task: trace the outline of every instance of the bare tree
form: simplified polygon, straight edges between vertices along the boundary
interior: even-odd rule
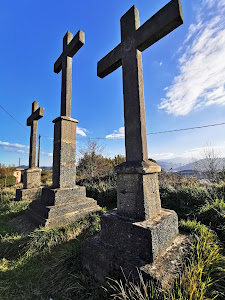
[[[82,156],[79,160],[77,168],[77,174],[80,178],[81,179],[94,177],[103,175],[109,173],[113,166],[112,165],[111,160],[107,158],[102,155],[103,149],[103,147],[96,142],[88,141],[86,148],[85,148],[79,151],[82,155]]]
[[[210,143],[207,143],[206,145],[201,152],[200,156],[197,160],[197,158],[193,159],[193,163],[195,171],[199,173],[200,177],[202,177],[212,181],[216,180],[216,177],[221,168],[221,161],[219,153]]]

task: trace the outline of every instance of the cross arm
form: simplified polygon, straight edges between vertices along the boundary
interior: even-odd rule
[[[68,47],[67,54],[69,57],[73,57],[76,53],[85,43],[85,35],[83,31],[79,30],[73,38],[71,42],[69,43]]]
[[[62,67],[62,60],[64,55],[66,55],[70,57],[73,57],[80,48],[84,45],[85,41],[85,35],[83,31],[79,30],[73,38],[71,42],[67,45],[66,53],[62,53],[55,63],[54,66],[54,72],[58,74],[61,71]]]
[[[40,107],[27,119],[27,126],[31,126],[33,121],[36,120],[38,120],[44,116],[44,108]]]
[[[175,29],[183,23],[183,19],[182,8],[180,0],[172,0],[153,16],[147,21],[136,31],[137,39],[137,48],[141,51],[143,51]]]
[[[116,47],[109,53],[98,62],[97,69],[97,75],[101,78],[103,78],[114,71],[119,67],[122,65],[122,47],[120,43],[117,47]]]
[[[61,54],[59,58],[57,60],[54,65],[54,72],[58,74],[61,70],[62,68],[62,58],[63,54]]]

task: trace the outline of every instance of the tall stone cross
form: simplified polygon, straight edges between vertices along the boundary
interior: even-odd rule
[[[72,75],[72,58],[76,53],[84,44],[85,35],[83,31],[79,30],[74,37],[71,32],[66,33],[63,39],[63,52],[54,64],[54,72],[58,74],[62,70],[61,102],[61,116],[53,120],[54,126],[54,138],[53,161],[53,186],[56,188],[70,188],[75,185],[76,175],[76,126],[77,120],[71,118],[71,97]]]
[[[63,39],[63,51],[59,58],[57,60],[54,65],[54,72],[58,74],[62,69],[62,76],[61,99],[61,116],[71,117],[71,97],[72,75],[72,58],[77,52],[84,44],[84,36],[85,36],[83,31],[79,30],[73,39],[73,37],[72,33],[68,32],[66,34]]]
[[[44,116],[44,108],[40,107],[38,109],[38,102],[36,101],[35,100],[32,104],[32,109],[30,117],[27,120],[27,126],[31,126],[30,138],[30,142],[29,161],[29,168],[35,168],[36,166],[36,150],[37,132],[37,120],[38,120]]]
[[[122,65],[123,75],[124,114],[125,126],[125,136],[126,158],[127,162],[143,161],[148,160],[146,126],[145,114],[144,95],[142,65],[142,57],[141,52],[149,47],[183,23],[181,4],[179,0],[172,0],[164,7],[153,16],[140,27],[139,16],[139,12],[134,5],[121,19],[121,43],[102,59],[98,63],[97,73],[99,77],[103,78],[115,70]]]

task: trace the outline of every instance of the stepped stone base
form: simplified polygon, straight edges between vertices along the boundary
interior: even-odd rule
[[[33,201],[29,206],[26,215],[32,223],[37,226],[41,225],[47,227],[62,226],[74,221],[92,212],[100,210],[100,208],[95,200],[91,198],[86,198],[86,191],[85,187],[77,186],[71,188],[62,188],[58,189],[50,188],[43,188],[42,192],[42,196],[39,200]]]
[[[15,201],[32,201],[40,199],[42,194],[42,187],[37,187],[39,188],[22,189],[17,189],[16,192],[16,196]]]
[[[161,213],[152,220],[137,222],[136,220],[121,216],[117,214],[116,210],[110,213],[104,214],[102,220],[102,229],[100,234],[86,241],[83,248],[82,257],[83,264],[89,271],[92,275],[101,281],[105,281],[106,277],[115,278],[121,277],[121,267],[127,277],[132,272],[132,276],[138,280],[138,274],[137,269],[143,273],[145,278],[151,279],[160,280],[153,271],[155,265],[159,264],[162,256],[166,257],[167,248],[171,246],[178,237],[178,219],[177,214],[173,211],[165,209],[161,209]],[[181,264],[182,256],[177,250],[179,246],[174,248],[170,257],[176,258]],[[167,273],[173,267],[174,263],[170,262],[167,265]],[[178,239],[175,243],[179,243]]]

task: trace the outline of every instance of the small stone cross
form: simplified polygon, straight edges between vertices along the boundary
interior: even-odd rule
[[[44,116],[44,108],[40,107],[38,109],[38,102],[36,101],[35,100],[32,104],[32,111],[30,116],[27,120],[27,126],[31,126],[30,138],[30,142],[29,161],[29,168],[34,168],[36,165],[36,149],[37,131],[37,120],[38,120]]]
[[[72,58],[76,53],[84,44],[85,43],[84,39],[85,37],[84,32],[79,30],[73,39],[73,37],[72,33],[68,32],[66,34],[63,39],[63,51],[59,58],[57,60],[54,65],[54,72],[58,74],[62,69],[62,77],[61,100],[61,116],[71,117],[71,96],[72,74]]]
[[[146,126],[145,113],[143,80],[142,67],[142,59],[141,52],[143,51],[172,31],[183,23],[182,10],[180,0],[172,0],[164,7],[153,16],[140,27],[139,16],[139,12],[134,5],[121,19],[121,43],[116,47],[102,59],[98,63],[98,68],[97,73],[99,77],[103,78],[115,70],[122,65],[123,75],[124,114],[125,126],[125,135],[126,161],[139,161],[148,160]]]

